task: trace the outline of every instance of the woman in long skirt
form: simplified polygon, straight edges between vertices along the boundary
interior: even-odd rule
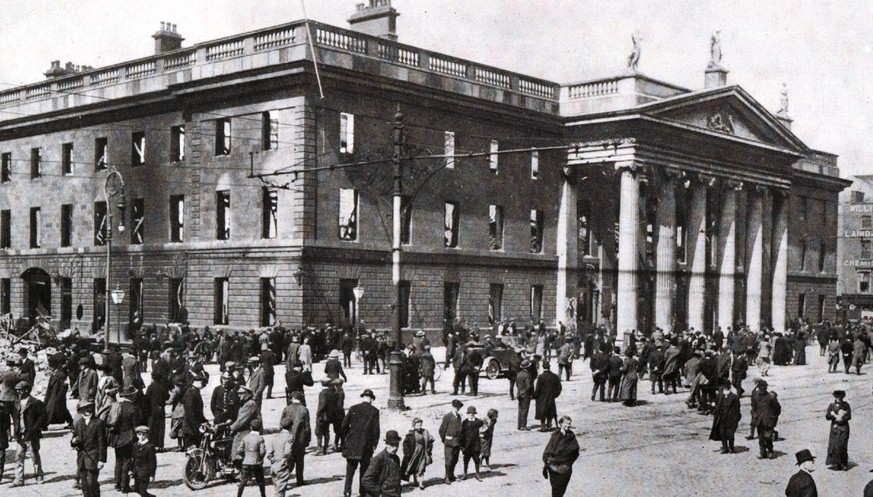
[[[638,379],[639,361],[633,355],[633,351],[628,348],[621,371],[623,375],[621,380],[619,398],[623,402],[625,406],[631,406],[635,405],[637,398],[637,389]]]
[[[415,418],[412,423],[413,427],[406,436],[403,442],[403,460],[401,466],[401,475],[404,480],[408,480],[411,475],[414,483],[421,489],[424,489],[424,474],[427,466],[432,463],[432,454],[434,439],[427,430],[423,429],[423,421],[419,418]]]
[[[848,470],[848,444],[850,431],[849,426],[849,421],[851,418],[851,406],[844,400],[845,392],[837,389],[834,393],[834,402],[829,405],[826,414],[826,419],[831,420],[831,425],[827,453],[826,465],[831,466],[836,470]]]

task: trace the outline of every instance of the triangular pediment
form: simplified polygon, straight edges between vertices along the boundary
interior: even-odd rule
[[[691,93],[655,102],[638,107],[637,111],[652,117],[715,133],[760,143],[802,154],[807,154],[809,148],[772,114],[739,87],[735,86]]]

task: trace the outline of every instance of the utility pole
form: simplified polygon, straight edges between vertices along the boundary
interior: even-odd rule
[[[401,370],[403,362],[400,347],[401,341],[400,310],[401,252],[401,233],[402,229],[401,208],[403,191],[402,180],[402,151],[404,128],[402,120],[403,116],[398,105],[394,125],[394,152],[391,160],[393,167],[393,220],[392,255],[392,302],[391,325],[391,339],[394,344],[389,356],[390,378],[390,390],[388,402],[388,408],[399,410],[406,410],[402,389],[402,374]]]

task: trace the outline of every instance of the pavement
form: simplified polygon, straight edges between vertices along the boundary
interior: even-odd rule
[[[758,460],[757,440],[748,441],[749,396],[741,397],[743,419],[737,433],[737,454],[720,454],[720,443],[707,440],[712,419],[684,406],[687,390],[681,388],[678,395],[649,395],[650,384],[646,379],[639,383],[639,405],[634,407],[590,401],[591,381],[587,362],[575,361],[575,372],[557,402],[559,415],[571,415],[582,452],[575,465],[567,495],[672,497],[679,496],[781,496],[791,474],[797,471],[794,453],[807,447],[818,459],[814,475],[820,495],[857,496],[872,477],[873,455],[865,442],[873,438],[871,415],[870,366],[863,368],[860,375],[829,372],[816,344],[807,348],[808,366],[772,366],[767,379],[771,390],[778,392],[783,411],[777,429],[782,440],[776,442],[777,459]],[[437,439],[433,454],[434,463],[427,469],[424,491],[405,485],[402,493],[428,497],[469,495],[486,496],[550,496],[549,484],[542,476],[542,451],[550,434],[516,430],[516,404],[507,396],[508,380],[481,378],[478,397],[458,396],[467,405],[475,405],[481,417],[490,407],[500,411],[494,437],[491,472],[482,474],[482,483],[472,479],[443,486],[443,446]],[[362,365],[355,359],[346,386],[346,409],[357,402],[360,392],[370,387],[376,395],[375,405],[381,409],[381,432],[395,428],[402,436],[410,429],[413,417],[422,417],[426,429],[436,437],[442,415],[451,408],[451,371],[443,373],[437,384],[437,395],[407,396],[405,401],[410,410],[399,412],[386,410],[389,375],[362,375]],[[14,449],[7,452],[6,476],[0,484],[0,495],[69,497],[82,494],[72,488],[76,452],[70,447],[70,432],[57,429],[47,431],[41,449],[46,478],[41,486],[29,477],[26,487],[10,488],[14,465]],[[833,472],[825,467],[829,423],[824,417],[834,389],[845,389],[853,414],[849,447],[850,471]],[[345,462],[338,452],[324,456],[306,455],[306,486],[290,489],[288,497],[342,496]],[[183,453],[159,453],[157,476],[149,491],[157,496],[193,495],[202,496],[235,496],[237,486],[219,479],[201,491],[193,492],[182,483]],[[276,430],[285,398],[264,400],[263,416],[268,434]],[[110,448],[107,463],[100,475],[102,495],[119,494],[113,488],[114,457]],[[323,375],[323,363],[315,365],[316,386],[307,390],[307,401],[312,413],[317,403],[318,381]],[[207,415],[210,395],[219,378],[217,365],[208,365],[211,381],[203,392]],[[284,393],[284,367],[278,366],[274,393]],[[749,392],[758,370],[752,367],[744,386]],[[257,487],[248,487],[243,495],[258,495]],[[434,354],[440,360],[444,350],[435,347]],[[529,424],[534,425],[532,404]],[[76,401],[68,402],[72,413]]]

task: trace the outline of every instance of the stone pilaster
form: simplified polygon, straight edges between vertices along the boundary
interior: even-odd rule
[[[676,258],[676,185],[675,175],[662,175],[658,184],[659,194],[656,217],[657,228],[656,267],[655,318],[655,326],[668,330],[672,329],[674,309],[674,285]]]
[[[736,254],[737,222],[736,216],[737,206],[737,189],[742,186],[738,184],[728,184],[722,194],[722,201],[720,217],[720,234],[719,238],[722,244],[720,254],[718,290],[718,325],[726,332],[727,328],[734,326],[735,287],[737,252]]]
[[[689,264],[690,276],[688,294],[688,321],[689,329],[703,330],[704,324],[706,277],[706,214],[707,204],[706,199],[708,186],[705,182],[692,182],[692,197],[689,210],[689,219],[688,230],[690,259]]]
[[[775,212],[772,247],[773,257],[773,271],[771,300],[772,304],[772,326],[776,332],[785,333],[786,316],[787,281],[788,265],[787,260],[788,254],[787,197],[780,195],[774,195],[773,206]]]
[[[749,206],[747,230],[747,241],[748,246],[747,253],[746,296],[746,315],[745,322],[752,330],[759,330],[761,318],[761,301],[763,281],[763,197],[766,190],[759,186],[755,191],[749,191]]]
[[[630,162],[616,164],[616,169],[620,174],[619,238],[616,331],[618,337],[623,337],[625,330],[636,330],[638,325],[637,306],[637,279],[639,255],[639,236],[640,185],[638,176],[641,166]]]

